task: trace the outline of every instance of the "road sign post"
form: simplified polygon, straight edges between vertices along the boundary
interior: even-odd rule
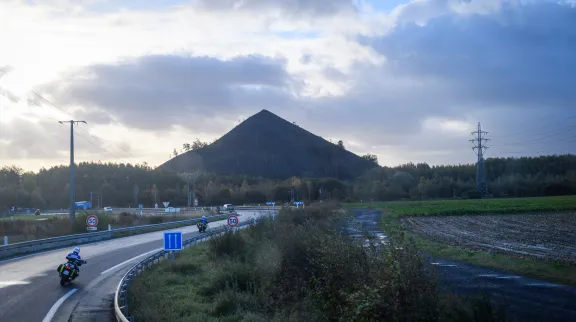
[[[144,215],[143,214],[143,206],[144,205],[140,204],[139,205],[140,216]]]
[[[275,202],[267,202],[268,209],[269,217],[270,215],[272,216],[272,220],[276,219],[275,218],[275,214],[274,212],[270,210],[270,206],[274,207],[275,206]]]
[[[236,228],[239,222],[238,217],[239,216],[232,215],[230,217],[229,215],[227,222],[229,227],[232,227],[233,231],[236,231]]]
[[[98,221],[98,217],[95,215],[90,215],[86,218],[87,230],[94,231],[98,230],[97,229]]]
[[[164,235],[164,250],[167,251],[172,251],[181,250],[182,248],[182,232],[165,232]]]
[[[164,250],[167,251],[171,252],[171,260],[172,264],[174,263],[174,259],[175,255],[174,251],[182,250],[183,247],[182,232],[168,232],[164,233]]]

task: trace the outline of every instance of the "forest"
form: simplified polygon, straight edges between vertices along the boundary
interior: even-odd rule
[[[188,183],[200,205],[263,203],[267,201],[286,202],[293,200],[305,201],[334,199],[344,201],[377,201],[464,198],[478,198],[475,185],[476,169],[474,164],[433,166],[423,163],[411,163],[393,167],[375,167],[354,180],[343,181],[332,178],[315,178],[293,177],[282,180],[239,175],[227,176],[204,172],[182,173],[150,168],[147,164],[81,163],[76,166],[76,201],[89,200],[91,195],[95,206],[134,207],[141,203],[146,207],[153,207],[154,203],[169,202],[175,206],[185,206],[187,202]],[[553,156],[510,158],[490,158],[485,161],[488,190],[493,197],[521,197],[563,195],[576,194],[576,155],[559,155]],[[37,173],[26,172],[16,166],[6,166],[0,169],[0,212],[4,212],[13,207],[52,209],[67,208],[69,198],[69,167],[59,166],[41,170]]]

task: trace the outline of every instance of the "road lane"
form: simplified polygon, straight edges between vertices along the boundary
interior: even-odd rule
[[[144,253],[163,247],[163,230],[134,236],[110,240],[86,245],[81,247],[81,256],[89,262],[81,268],[79,278],[69,285],[61,288],[56,270],[57,266],[65,261],[65,257],[70,251],[72,247],[12,260],[0,262],[0,322],[7,322],[17,321],[26,322],[41,322],[56,302],[74,288],[79,289],[76,293],[71,295],[64,303],[77,301],[78,294],[85,294],[89,284],[100,277],[105,278],[113,273],[101,274],[109,269],[130,259],[134,260],[117,268],[125,269],[142,258],[134,258]],[[182,231],[186,239],[198,234],[196,226],[188,226],[165,231]],[[249,220],[260,213],[254,210],[247,212],[239,212],[241,221]],[[226,221],[210,222],[210,228],[226,225]]]

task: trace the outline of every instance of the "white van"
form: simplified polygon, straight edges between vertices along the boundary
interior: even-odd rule
[[[234,213],[235,211],[232,204],[224,204],[223,206],[223,210],[227,212]]]

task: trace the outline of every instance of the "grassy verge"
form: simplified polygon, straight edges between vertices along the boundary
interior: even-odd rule
[[[403,229],[400,220],[401,216],[444,215],[451,215],[482,214],[481,209],[489,209],[491,214],[525,213],[543,211],[567,211],[576,209],[576,197],[571,195],[566,197],[531,198],[497,199],[479,200],[457,200],[421,202],[396,202],[368,204],[349,204],[348,207],[359,208],[382,208],[385,212],[381,222],[383,228],[392,239],[407,238],[412,239],[418,249],[423,250],[434,256],[460,261],[476,265],[500,269],[512,273],[544,280],[571,285],[576,285],[576,271],[572,266],[541,260],[526,259],[485,252],[473,251],[433,241]]]
[[[560,196],[556,197],[514,198],[484,199],[460,200],[411,201],[384,202],[364,203],[353,203],[347,204],[348,207],[355,208],[385,208],[396,215],[405,216],[439,216],[454,215],[495,214],[504,213],[508,214],[536,212],[548,212],[569,211],[576,210],[576,196]]]
[[[82,233],[86,233],[86,218],[89,214],[81,212],[77,214],[76,219],[71,225],[67,216],[26,216],[29,217],[42,217],[43,220],[37,220],[14,218],[14,220],[6,220],[0,221],[0,236],[8,236],[10,243],[74,234]],[[103,213],[90,213],[90,215],[97,215],[99,219],[98,226],[98,231],[107,231],[109,223],[114,228],[119,228],[177,221],[201,217],[202,213],[195,213],[191,215],[184,216],[180,215],[151,215],[141,216],[134,214],[123,213],[119,214]],[[121,237],[171,228],[164,227],[116,234]]]
[[[183,251],[173,264],[167,261],[145,272],[134,281],[129,291],[129,308],[136,321],[390,321],[495,321],[503,319],[487,301],[478,302],[442,292],[437,283],[432,269],[424,263],[413,244],[409,243],[394,244],[380,252],[351,242],[336,229],[343,219],[336,215],[331,207],[315,205],[301,209],[284,209],[274,220],[263,220],[239,233],[229,233],[194,248]]]

